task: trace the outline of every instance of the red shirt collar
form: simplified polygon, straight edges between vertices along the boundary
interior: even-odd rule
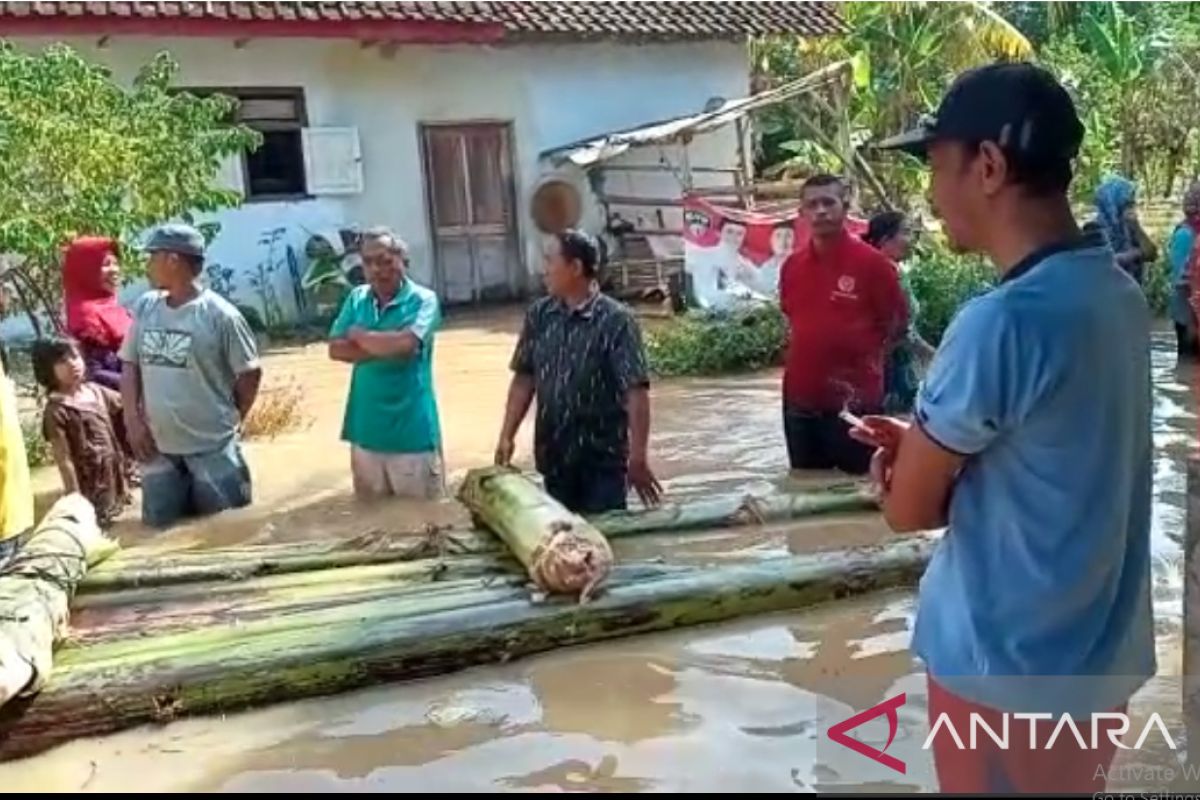
[[[833,256],[843,251],[853,238],[849,231],[843,226],[839,236],[832,240],[827,248],[823,251],[817,249],[815,237],[809,240],[808,247],[814,260],[820,261],[825,257]]]

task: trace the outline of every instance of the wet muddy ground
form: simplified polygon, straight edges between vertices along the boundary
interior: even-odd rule
[[[829,745],[822,732],[830,724],[902,691],[908,695],[900,716],[910,737],[925,736],[923,673],[908,651],[913,602],[907,593],[888,593],[788,614],[583,647],[446,677],[216,718],[197,719],[74,743],[26,761],[0,765],[0,785],[8,791],[302,791],[581,790],[590,791],[933,790],[936,785],[929,762],[916,753],[903,777]],[[347,372],[312,348],[271,356],[267,380],[295,380],[302,386],[315,423],[307,432],[249,446],[259,494],[256,508],[159,537],[169,546],[350,536],[372,526],[403,530],[414,519],[457,512],[393,503],[364,512],[350,500],[345,448],[336,441]],[[784,484],[827,483],[830,475],[787,478],[779,420],[778,375],[762,375],[666,383],[654,388],[654,461],[673,498],[725,492],[767,492]],[[1185,454],[1196,433],[1187,375],[1177,372],[1166,336],[1155,345],[1157,463],[1154,524],[1155,594],[1162,681],[1148,688],[1133,707],[1156,710],[1178,731],[1179,701],[1169,677],[1178,675]],[[516,318],[501,315],[455,322],[438,340],[437,375],[451,473],[488,461],[500,419]],[[619,542],[621,555],[642,559],[669,548],[672,560],[703,565],[864,544],[889,536],[876,517],[864,515],[679,538],[651,537]],[[1171,764],[1171,753],[1161,749],[1122,755],[1123,764]],[[133,522],[121,530],[127,541],[147,538]],[[1163,788],[1131,776],[1116,786]],[[528,453],[529,428],[518,447]]]

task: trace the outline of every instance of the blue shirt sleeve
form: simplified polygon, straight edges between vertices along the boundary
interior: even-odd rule
[[[1172,280],[1174,284],[1186,282],[1188,278],[1186,268],[1195,242],[1195,233],[1186,225],[1180,225],[1174,231],[1169,241],[1168,248],[1168,262],[1170,266]]]
[[[1018,422],[1029,404],[1028,387],[1034,384],[1021,370],[1036,369],[1039,361],[1033,353],[1019,358],[1016,326],[1002,305],[993,295],[979,298],[964,307],[950,324],[917,397],[916,420],[926,434],[945,449],[961,455],[973,455],[983,451],[1001,434]]]

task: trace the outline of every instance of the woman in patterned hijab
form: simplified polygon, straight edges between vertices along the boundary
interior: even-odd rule
[[[1097,191],[1096,198],[1097,220],[1117,258],[1117,263],[1141,284],[1143,279],[1145,265],[1154,261],[1157,257],[1156,248],[1142,229],[1136,215],[1136,185],[1126,178],[1112,174],[1103,180]]]

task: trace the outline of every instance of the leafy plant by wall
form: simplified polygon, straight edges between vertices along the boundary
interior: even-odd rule
[[[695,313],[674,319],[647,332],[647,351],[652,371],[659,376],[704,375],[751,371],[781,364],[786,345],[787,332],[786,321],[776,305],[769,305],[750,310],[718,315]]]
[[[88,233],[130,240],[156,223],[237,204],[238,194],[218,188],[214,180],[223,157],[258,145],[259,135],[247,127],[228,124],[234,101],[219,95],[201,97],[175,90],[172,83],[180,67],[165,53],[160,53],[142,68],[130,86],[117,82],[106,68],[90,63],[66,45],[56,44],[39,53],[26,52],[0,42],[0,176],[0,253],[13,254],[22,264],[10,275],[24,306],[57,320],[61,283],[58,260],[61,248],[74,236]],[[124,267],[136,272],[144,266],[128,258]]]

